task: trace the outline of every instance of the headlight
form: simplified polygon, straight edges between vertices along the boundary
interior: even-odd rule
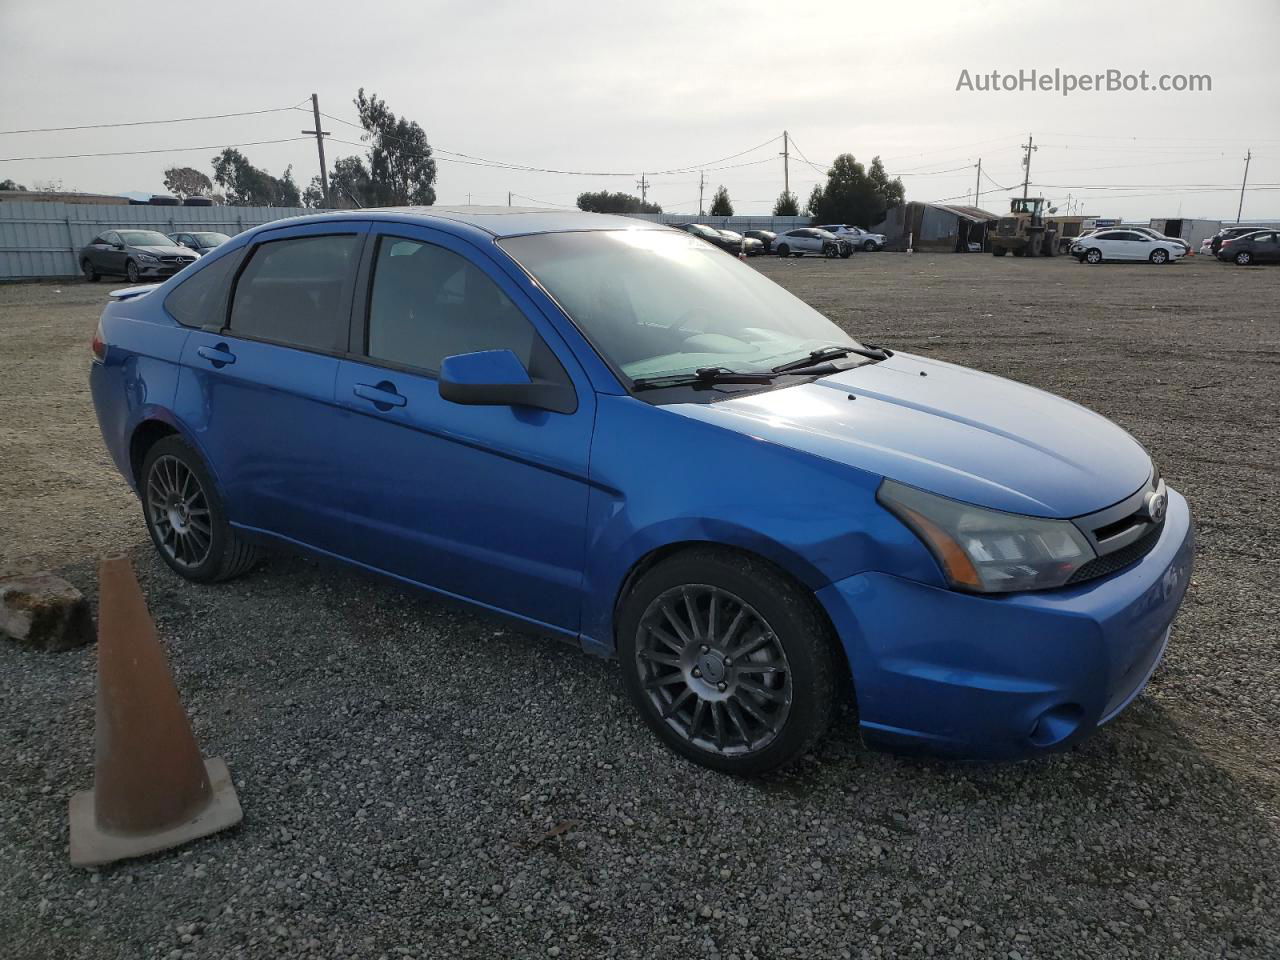
[[[952,586],[968,591],[989,593],[1052,588],[1065,585],[1076,570],[1096,557],[1084,535],[1069,521],[1029,517],[992,510],[945,498],[886,479],[877,493],[877,500],[906,524],[929,547]]]
[[[155,263],[159,262],[157,257],[143,253],[140,253],[135,256],[139,261],[149,263]]]

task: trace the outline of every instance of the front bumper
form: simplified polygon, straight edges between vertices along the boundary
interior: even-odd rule
[[[148,263],[137,261],[139,276],[144,277],[170,277],[191,264],[189,263]]]
[[[916,747],[973,760],[1018,759],[1069,746],[1116,716],[1141,692],[1162,656],[1171,625],[1189,583],[1194,553],[1192,524],[1186,499],[1171,489],[1168,512],[1159,542],[1145,557],[1113,576],[1058,590],[1000,596],[979,596],[931,586],[881,573],[864,573],[830,585],[817,593],[842,639],[853,675],[862,732],[867,741],[889,746]]]

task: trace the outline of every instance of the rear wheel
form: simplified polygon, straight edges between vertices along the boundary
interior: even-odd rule
[[[247,571],[259,559],[256,548],[244,541],[228,523],[225,510],[211,477],[197,453],[179,437],[168,436],[153,444],[144,459],[139,483],[147,527],[154,545],[168,566],[183,577],[198,582],[212,582],[230,579]]]
[[[1149,259],[1151,263],[1158,265],[1166,263],[1169,258],[1168,252],[1162,249],[1155,249],[1150,255]]]
[[[792,762],[811,749],[828,728],[835,703],[835,672],[839,663],[828,628],[810,595],[763,560],[715,548],[699,548],[679,554],[644,573],[623,603],[618,622],[618,651],[627,692],[649,725],[668,746],[696,763],[724,772],[743,775],[761,774]]]
[[[1243,266],[1251,264],[1252,260],[1251,253],[1247,251],[1241,251],[1236,253],[1234,259],[1235,263]]]
[[[81,262],[81,266],[82,272],[86,280],[90,282],[97,282],[100,278],[100,276],[89,259],[85,257]]]
[[[139,282],[140,276],[139,270],[135,261],[129,260],[126,266],[126,275],[129,282],[135,284]]]

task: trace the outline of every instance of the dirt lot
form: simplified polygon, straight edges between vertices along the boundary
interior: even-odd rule
[[[131,549],[204,749],[229,761],[247,815],[242,827],[172,854],[87,874],[67,865],[66,799],[93,779],[93,651],[40,656],[0,642],[0,950],[5,958],[341,956],[830,958],[839,956],[1106,957],[1274,957],[1280,954],[1280,607],[1280,269],[1240,269],[1198,259],[1164,268],[954,255],[860,254],[848,261],[761,261],[759,268],[868,341],[969,364],[1062,394],[1115,419],[1148,446],[1171,483],[1189,497],[1198,525],[1199,566],[1165,661],[1143,699],[1075,752],[1013,767],[966,766],[866,752],[845,727],[793,772],[757,784],[734,781],[687,765],[657,746],[625,703],[615,666],[350,572],[278,557],[241,581],[213,588],[188,586],[151,557],[136,505],[103,451],[85,384],[89,339],[107,287],[76,282],[0,287],[0,567],[53,567],[93,595],[97,555]]]

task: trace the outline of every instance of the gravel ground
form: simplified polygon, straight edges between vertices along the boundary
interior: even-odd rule
[[[42,656],[0,643],[0,953],[2,958],[253,957],[920,957],[1274,957],[1280,954],[1280,706],[1277,454],[1280,270],[1238,269],[1199,260],[1162,268],[954,256],[858,255],[848,262],[762,261],[760,268],[866,339],[980,367],[1067,395],[1119,421],[1150,447],[1171,483],[1189,496],[1199,525],[1199,566],[1165,663],[1144,695],[1116,722],[1072,753],[1013,766],[977,766],[867,752],[844,723],[816,754],[785,775],[744,783],[692,767],[660,748],[625,702],[615,665],[348,571],[281,556],[235,584],[197,588],[178,579],[151,556],[135,504],[103,454],[84,383],[87,344],[105,288],[79,284],[0,287],[0,567],[52,567],[93,595],[96,555],[130,548],[203,747],[229,761],[247,815],[240,828],[162,856],[87,873],[67,865],[66,800],[93,779],[93,650]]]

